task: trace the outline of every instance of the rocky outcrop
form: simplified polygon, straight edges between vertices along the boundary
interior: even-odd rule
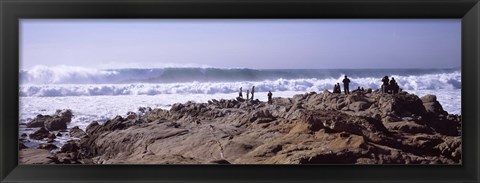
[[[82,135],[80,141],[67,146],[84,158],[92,159],[91,163],[108,164],[124,163],[131,164],[195,164],[199,163],[218,164],[321,164],[325,163],[364,164],[449,164],[461,162],[461,139],[460,135],[461,117],[456,115],[450,115],[443,110],[435,97],[428,96],[420,98],[415,95],[404,92],[395,95],[383,94],[377,91],[363,92],[353,92],[349,95],[336,94],[325,91],[318,94],[314,92],[301,95],[296,95],[291,98],[273,98],[273,105],[256,100],[245,101],[241,99],[225,100],[212,100],[205,103],[194,103],[174,104],[170,110],[156,109],[143,111],[142,115],[130,114],[126,117],[118,116],[104,123],[92,122],[86,129],[86,135]],[[65,153],[72,153],[66,146],[61,151]]]
[[[422,97],[421,98],[421,99],[426,110],[426,112],[427,112],[438,115],[446,115],[449,114],[445,111],[443,109],[441,105],[437,100],[436,96],[434,95],[427,95]]]
[[[67,123],[71,122],[73,115],[71,110],[57,110],[55,114],[53,116],[47,115],[38,115],[31,121],[27,123],[26,122],[26,126],[30,128],[39,127],[45,127],[47,130],[51,131],[62,130],[67,129]]]

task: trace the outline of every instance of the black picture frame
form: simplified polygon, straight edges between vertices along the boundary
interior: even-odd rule
[[[302,0],[291,0],[284,1],[278,0],[179,0],[175,1],[167,0],[47,0],[0,0],[0,54],[1,58],[0,65],[0,182],[7,182],[185,182],[284,182],[463,182],[479,182],[480,151],[479,138],[479,106],[480,18],[480,4],[478,0]],[[23,18],[182,18],[287,18],[292,19],[307,18],[462,18],[462,105],[462,165],[302,165],[93,165],[18,165],[18,144],[19,74],[19,21]]]

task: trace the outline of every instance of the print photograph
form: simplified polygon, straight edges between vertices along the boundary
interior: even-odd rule
[[[462,126],[461,19],[20,19],[19,24],[19,79],[18,164],[157,164],[348,164],[392,164],[396,165],[419,164],[462,165]]]

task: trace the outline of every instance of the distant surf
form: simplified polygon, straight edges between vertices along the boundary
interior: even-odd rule
[[[293,79],[316,79],[320,80],[327,79],[335,79],[347,75],[352,78],[381,78],[386,75],[393,75],[405,77],[412,76],[425,76],[423,75],[440,76],[444,73],[446,77],[453,73],[460,75],[460,69],[259,69],[237,68],[164,68],[141,69],[137,68],[113,69],[103,69],[105,70],[68,66],[60,66],[50,67],[38,65],[28,70],[19,71],[21,84],[115,84],[138,83],[160,83],[199,82],[221,82],[244,81],[258,81],[284,79],[288,80]],[[430,78],[421,78],[425,80]],[[443,78],[447,80],[452,78]]]
[[[352,81],[350,88],[362,87],[376,89],[380,87],[382,77],[386,75],[394,77],[403,90],[432,90],[445,89],[450,90],[461,89],[461,73],[459,69],[291,69],[269,70],[241,69],[199,68],[171,68],[149,69],[124,69],[98,70],[74,67],[52,68],[37,66],[30,70],[20,72],[21,83],[20,88],[20,96],[52,97],[59,96],[91,96],[114,95],[147,95],[170,94],[205,94],[232,93],[238,91],[239,86],[246,90],[254,84],[258,92],[275,91],[320,91],[333,88],[334,83],[340,83],[344,75],[348,75]]]

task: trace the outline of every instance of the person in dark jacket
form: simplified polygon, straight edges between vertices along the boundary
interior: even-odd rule
[[[242,95],[243,91],[242,93],[242,87],[240,87],[239,90],[239,97],[242,98],[243,98],[243,93]]]
[[[249,98],[249,90],[247,90],[246,93],[246,100],[250,99]]]
[[[383,84],[382,85],[382,93],[387,93],[389,89],[389,80],[388,76],[384,76],[384,78],[382,80]]]
[[[350,81],[346,75],[345,76],[342,82],[343,82],[344,86],[344,92],[346,95],[350,93],[349,90],[349,85]]]
[[[254,98],[255,86],[252,86],[251,93],[252,97],[251,95],[251,100],[255,99]]]
[[[341,93],[341,91],[339,83],[338,83],[334,85],[333,93]]]
[[[272,104],[272,94],[270,90],[267,95],[268,97],[268,104]]]
[[[398,84],[393,77],[392,78],[389,83],[392,93],[393,94],[397,94],[399,90],[399,88]]]

